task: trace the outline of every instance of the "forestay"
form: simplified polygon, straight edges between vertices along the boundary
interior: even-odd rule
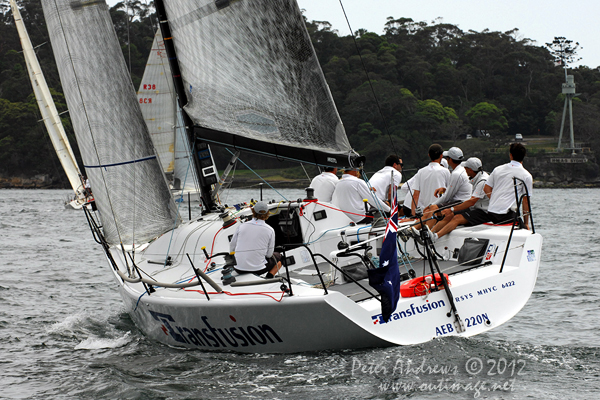
[[[352,151],[307,32],[300,10],[294,0],[215,1],[211,0],[169,0],[164,2],[189,103],[184,108],[197,127],[196,131],[204,140],[277,155],[281,149],[307,149],[332,155],[326,159],[334,164],[347,160]]]
[[[55,57],[78,143],[101,217],[105,238],[109,244],[122,243],[126,244],[141,243],[172,229],[179,222],[174,202],[152,145],[148,131],[141,114],[138,102],[105,1],[74,2],[69,0],[41,0]]]

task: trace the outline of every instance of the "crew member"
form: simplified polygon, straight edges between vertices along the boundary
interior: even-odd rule
[[[400,187],[402,176],[401,172],[403,164],[401,159],[397,155],[393,154],[386,157],[384,168],[378,171],[369,179],[369,183],[375,191],[376,196],[382,201],[386,202],[389,206],[391,203],[391,191],[392,183],[396,188]]]
[[[337,168],[331,167],[325,167],[323,172],[319,175],[315,176],[311,182],[310,187],[314,189],[314,197],[319,200],[323,202],[331,202],[333,193],[335,189],[335,187],[339,180],[337,176]]]
[[[235,257],[237,265],[233,268],[239,273],[253,273],[259,275],[267,273],[266,278],[272,278],[281,267],[281,256],[278,252],[274,252],[275,240],[275,230],[265,222],[269,216],[268,204],[259,200],[252,209],[252,220],[238,225],[237,229],[232,238],[230,244],[230,251],[235,253]]]
[[[333,204],[343,211],[350,219],[356,223],[371,223],[373,219],[365,215],[365,205],[363,199],[366,199],[369,204],[376,208],[380,208],[385,212],[390,212],[390,207],[381,201],[377,201],[365,182],[359,178],[359,173],[358,169],[346,169],[341,179],[337,184],[332,199]]]

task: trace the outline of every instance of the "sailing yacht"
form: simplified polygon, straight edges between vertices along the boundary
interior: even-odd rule
[[[180,200],[189,194],[193,196],[193,200],[198,200],[197,178],[191,160],[191,153],[188,140],[173,86],[172,74],[169,65],[162,35],[159,28],[155,35],[142,80],[137,93],[141,111],[152,139],[159,160],[176,200]]]
[[[420,242],[403,234],[413,222],[381,219],[368,224],[356,224],[335,205],[317,200],[309,188],[304,199],[268,204],[271,216],[266,222],[274,228],[277,248],[282,252],[283,267],[274,278],[234,272],[235,258],[228,246],[237,226],[251,219],[251,208],[243,204],[231,208],[219,203],[214,193],[218,179],[208,144],[322,166],[362,168],[364,160],[350,145],[314,51],[299,8],[294,0],[231,1],[227,0],[156,0],[155,5],[184,123],[202,196],[203,216],[186,221],[178,214],[164,170],[156,153],[116,37],[106,4],[102,1],[41,0],[71,117],[88,176],[92,183],[99,214],[86,213],[95,239],[102,246],[125,308],[137,326],[149,338],[168,345],[205,350],[276,353],[418,344],[449,336],[469,337],[489,331],[508,321],[527,303],[535,284],[541,256],[542,237],[533,230],[517,229],[515,224],[458,228],[433,245],[424,234]],[[391,293],[396,304],[370,285],[366,276],[387,266],[372,261],[391,250],[399,262],[386,267],[402,279],[401,289]]]
[[[83,180],[73,152],[46,82],[36,55],[15,0],[10,0],[10,4],[22,47],[31,83],[43,120],[56,153],[69,181],[75,196],[64,203],[66,208],[81,209],[87,203],[92,200]]]

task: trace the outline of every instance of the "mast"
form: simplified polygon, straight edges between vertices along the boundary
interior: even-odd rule
[[[201,198],[207,212],[216,208],[212,193],[212,185],[218,182],[211,152],[208,144],[196,138],[193,129],[193,123],[191,119],[185,111],[184,107],[187,103],[187,97],[184,86],[169,24],[163,0],[156,0],[155,3],[165,47],[168,57],[179,106],[182,111],[182,115],[191,150],[191,156],[200,184]]]
[[[81,174],[76,161],[57,110],[28,35],[19,10],[16,4],[15,0],[10,0],[13,15],[20,39],[30,79],[43,121],[45,125],[52,143],[73,190],[78,198],[81,202],[85,202],[85,197],[81,178]]]

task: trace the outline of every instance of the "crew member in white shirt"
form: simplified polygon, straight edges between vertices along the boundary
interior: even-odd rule
[[[366,216],[365,204],[363,198],[372,206],[385,212],[390,212],[390,207],[386,204],[378,200],[369,189],[365,181],[359,178],[359,171],[356,169],[346,169],[341,179],[337,184],[332,199],[332,203],[345,213],[354,223],[371,223],[373,218]]]
[[[521,164],[526,155],[526,148],[520,143],[511,143],[510,148],[510,163],[496,167],[489,176],[484,186],[484,192],[490,199],[487,212],[483,208],[467,209],[460,214],[456,214],[450,222],[437,233],[438,238],[445,235],[459,225],[466,225],[473,226],[489,222],[496,224],[511,223],[514,219],[517,213],[513,209],[516,204],[515,189],[515,182],[513,178],[517,178],[516,187],[519,198],[524,195],[522,203],[524,226],[528,230],[529,214],[529,198],[532,193],[532,176]]]
[[[436,201],[435,192],[438,188],[446,188],[450,177],[450,173],[448,169],[441,166],[440,163],[443,157],[443,148],[438,144],[432,144],[429,148],[428,153],[431,161],[427,166],[420,169],[415,176],[415,179],[411,189],[413,194],[411,205],[411,215],[415,215],[416,206],[424,208]]]
[[[400,187],[402,176],[401,172],[403,164],[401,159],[397,155],[393,154],[386,157],[384,168],[378,171],[369,179],[369,183],[375,191],[376,196],[382,201],[386,202],[389,206],[391,203],[391,190],[390,190],[392,183],[396,188]]]
[[[517,178],[516,182],[517,192],[520,199],[525,193],[526,195],[522,200],[524,224],[526,229],[529,229],[528,225],[529,219],[529,199],[533,190],[533,179],[531,174],[523,167],[522,162],[526,155],[527,150],[523,144],[519,143],[512,143],[510,146],[510,156],[511,162],[495,168],[490,175],[484,188],[484,190],[490,199],[488,210],[488,215],[492,223],[497,224],[510,222],[514,219],[515,213],[513,209],[516,203],[515,190],[515,183],[513,178]]]
[[[269,216],[268,205],[264,202],[258,201],[252,209],[253,219],[244,223],[238,225],[237,229],[230,242],[230,251],[235,253],[235,257],[237,265],[233,268],[239,273],[253,273],[259,275],[267,272],[267,278],[273,277],[277,272],[281,266],[281,254],[274,252],[275,242],[275,230],[265,222]]]
[[[462,164],[469,178],[471,178],[472,190],[471,198],[460,204],[440,211],[445,218],[436,224],[431,231],[438,235],[433,235],[434,241],[452,231],[459,225],[467,225],[466,219],[462,218],[453,218],[469,210],[481,209],[487,211],[489,199],[483,190],[489,176],[483,169],[480,159],[475,157],[471,157]]]
[[[323,172],[319,175],[315,176],[311,182],[310,187],[314,189],[314,197],[320,201],[325,202],[331,202],[333,193],[335,189],[335,187],[339,180],[337,176],[337,168],[331,167],[325,167]]]
[[[453,204],[461,203],[470,199],[472,190],[472,185],[470,184],[468,176],[464,168],[461,164],[464,157],[461,149],[457,147],[453,147],[443,153],[443,157],[447,160],[452,171],[448,182],[447,187],[441,187],[435,190],[434,194],[436,197],[432,204],[425,208],[424,213],[424,219],[430,218],[437,209]],[[426,222],[430,229],[435,225],[436,221],[432,219]],[[421,227],[416,225],[415,230]]]

